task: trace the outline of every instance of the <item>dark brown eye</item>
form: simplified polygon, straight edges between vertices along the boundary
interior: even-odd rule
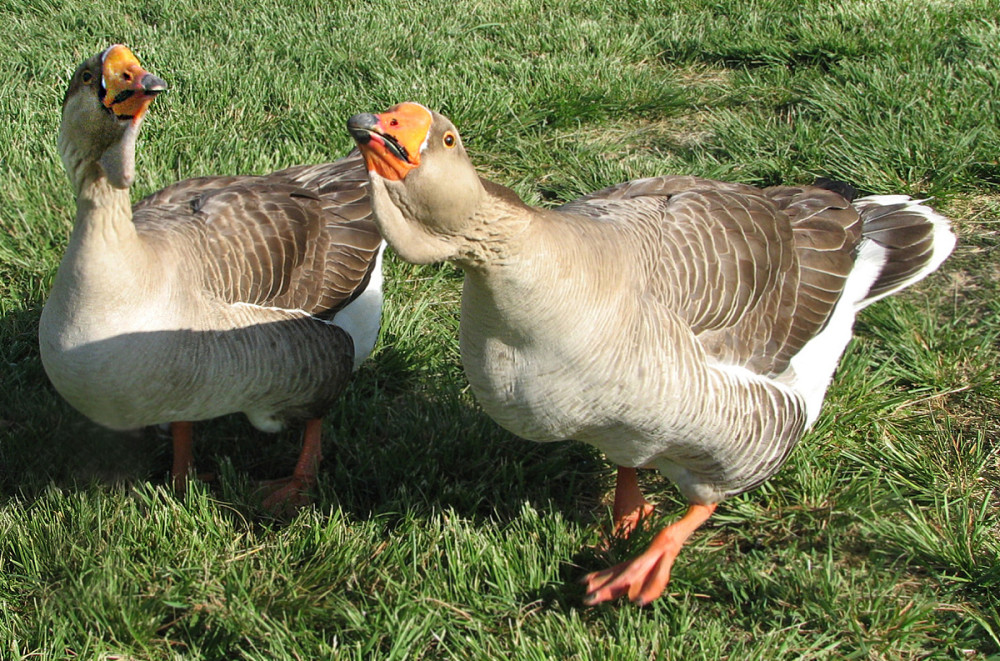
[[[84,71],[81,78],[83,83],[88,85],[92,82],[93,78],[93,74],[89,71]]]
[[[449,148],[453,148],[457,142],[456,137],[454,133],[449,131],[443,137],[443,144]]]
[[[392,126],[396,126],[399,124],[398,119],[394,118],[392,118],[389,123],[391,127]]]

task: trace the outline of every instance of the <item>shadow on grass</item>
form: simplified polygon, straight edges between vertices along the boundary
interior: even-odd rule
[[[401,516],[450,508],[463,517],[504,522],[516,518],[525,500],[559,510],[566,518],[587,521],[604,512],[599,506],[603,481],[597,477],[608,470],[595,451],[577,442],[538,444],[514,437],[498,427],[475,404],[462,378],[437,378],[389,344],[363,366],[325,419],[324,461],[321,465],[316,506],[323,511],[335,506],[358,518],[397,513]],[[171,463],[170,435],[162,428],[152,427],[129,432],[117,432],[102,428],[71,408],[53,389],[42,368],[37,349],[38,310],[9,314],[0,321],[0,337],[6,338],[0,376],[7,389],[0,408],[0,457],[3,469],[0,485],[3,494],[33,500],[49,486],[81,490],[94,483],[167,482]],[[197,470],[223,477],[208,488],[249,518],[271,518],[260,509],[254,483],[290,475],[301,448],[301,425],[292,425],[276,435],[255,430],[242,415],[232,415],[196,424],[194,446]],[[461,368],[450,366],[458,377]]]
[[[96,480],[109,482],[129,478],[141,472],[149,457],[156,454],[155,438],[143,430],[125,433],[114,432],[97,426],[72,409],[51,386],[39,359],[37,335],[40,309],[10,312],[0,320],[0,381],[3,385],[3,393],[0,397],[0,492],[5,496],[19,495],[30,500],[50,484],[68,488]]]
[[[332,430],[324,462],[320,506],[334,505],[360,516],[401,514],[450,508],[464,518],[493,520],[502,524],[518,516],[526,500],[546,509],[555,508],[570,520],[590,520],[600,500],[602,483],[596,476],[607,468],[593,449],[575,442],[540,444],[520,439],[503,430],[481,411],[465,388],[464,376],[443,379],[428,377],[417,364],[400,371],[399,365],[406,360],[392,347],[385,349],[356,375],[353,385],[332,411],[328,422]]]

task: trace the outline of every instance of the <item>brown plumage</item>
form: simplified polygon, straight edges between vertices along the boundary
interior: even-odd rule
[[[73,406],[98,423],[118,430],[174,422],[176,481],[182,482],[191,464],[190,422],[243,411],[257,427],[274,432],[288,420],[308,420],[305,446],[294,478],[268,501],[300,501],[300,491],[313,482],[319,457],[319,421],[345,387],[353,369],[371,352],[378,331],[381,303],[381,237],[372,221],[367,178],[357,153],[334,163],[289,168],[266,176],[203,177],[175,183],[129,207],[129,187],[133,179],[135,139],[149,103],[166,84],[143,70],[128,48],[116,45],[80,64],[64,98],[59,148],[78,199],[74,231],[42,314],[39,336],[43,364],[54,386]]]
[[[819,413],[825,391],[848,340],[857,310],[929,274],[948,256],[955,242],[948,221],[926,206],[903,196],[854,197],[849,187],[828,182],[815,186],[759,188],[682,176],[641,179],[598,191],[555,209],[532,209],[510,190],[478,177],[450,120],[419,105],[406,102],[380,115],[358,114],[347,123],[368,164],[376,222],[386,239],[404,259],[420,263],[449,260],[465,270],[460,335],[463,366],[477,399],[488,414],[512,433],[537,441],[573,439],[594,445],[620,466],[614,511],[617,531],[627,535],[652,509],[637,488],[635,467],[655,467],[675,483],[691,504],[686,516],[658,533],[648,550],[630,562],[586,576],[588,604],[624,596],[644,604],[662,594],[680,546],[725,498],[754,488],[776,472]]]

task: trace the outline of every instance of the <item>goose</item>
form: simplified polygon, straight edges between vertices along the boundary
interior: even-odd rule
[[[451,120],[410,101],[380,114],[362,113],[348,119],[348,128],[366,160],[376,224],[400,258],[415,263],[452,262],[464,271],[459,347],[465,374],[480,405],[497,423],[517,436],[541,442],[571,439],[593,445],[619,466],[612,510],[616,533],[626,538],[653,510],[637,486],[636,467],[653,467],[675,484],[690,505],[683,517],[657,532],[647,550],[634,559],[584,576],[587,605],[625,597],[644,606],[663,593],[680,547],[724,499],[755,488],[774,474],[815,419],[860,309],[923,278],[941,264],[956,243],[949,221],[926,205],[902,195],[856,197],[851,187],[837,182],[764,188],[679,175],[647,178],[611,186],[552,209],[528,207],[512,190],[479,177]]]
[[[174,183],[131,206],[129,189],[135,177],[135,141],[149,105],[167,87],[163,80],[144,70],[130,49],[117,43],[79,64],[64,96],[58,148],[76,197],[76,215],[70,239],[40,318],[39,343],[43,368],[57,392],[79,412],[99,424],[119,431],[169,423],[173,441],[175,486],[182,487],[193,464],[191,423],[242,411],[256,428],[273,433],[289,422],[305,422],[303,448],[292,477],[270,484],[263,505],[274,510],[304,504],[321,459],[321,420],[348,383],[352,373],[373,350],[380,324],[383,242],[373,222],[363,161],[357,153],[330,164],[293,167],[264,176],[199,177]]]

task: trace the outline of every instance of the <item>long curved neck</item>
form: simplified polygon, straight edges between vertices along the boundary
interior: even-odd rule
[[[79,252],[90,269],[99,269],[121,261],[123,257],[127,259],[137,257],[133,253],[139,250],[139,239],[132,218],[130,192],[128,188],[116,188],[95,168],[80,184],[77,197],[77,211],[73,230],[63,263],[73,259]]]
[[[103,149],[99,146],[107,141],[92,122],[76,121],[73,110],[65,110],[59,133],[58,144],[61,159],[76,196],[77,210],[73,233],[67,256],[83,245],[96,242],[127,243],[137,240],[131,212],[130,188],[134,175],[134,158],[138,124],[131,125],[116,139]]]
[[[508,259],[473,265],[462,265],[466,275],[463,293],[463,325],[486,324],[491,327],[476,332],[497,333],[511,337],[544,334],[563,337],[605,326],[610,318],[615,316],[622,302],[621,291],[631,291],[626,284],[634,269],[634,264],[625,257],[623,245],[630,240],[615,223],[600,223],[552,210],[532,209],[530,224],[504,247]],[[579,301],[588,301],[588,306],[581,307]]]
[[[99,319],[103,318],[117,306],[127,306],[132,292],[141,287],[150,256],[133,224],[129,190],[112,186],[97,167],[87,170],[91,174],[78,183],[77,212],[71,237],[54,282],[48,305],[63,310],[63,316],[68,320],[80,314]]]
[[[459,248],[451,260],[467,272],[499,269],[517,259],[517,255],[525,250],[523,245],[528,239],[544,211],[530,206],[523,202],[513,190],[480,177],[484,192],[484,203],[480,206],[477,222],[469,224],[461,237]]]

